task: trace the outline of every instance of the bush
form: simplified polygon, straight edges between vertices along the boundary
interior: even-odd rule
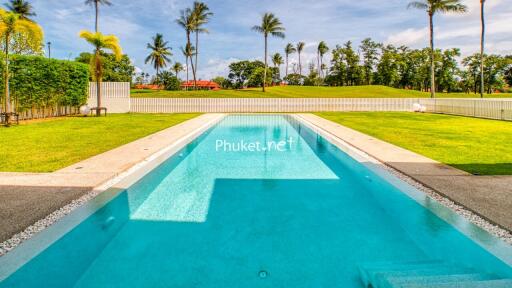
[[[11,98],[17,102],[18,111],[34,108],[46,108],[58,106],[80,106],[87,102],[89,78],[89,69],[88,65],[71,61],[58,60],[35,56],[28,56],[14,55],[10,57],[10,70],[11,74],[10,83]],[[3,92],[5,82],[1,81],[0,86]],[[3,75],[4,64],[2,64],[0,69]]]

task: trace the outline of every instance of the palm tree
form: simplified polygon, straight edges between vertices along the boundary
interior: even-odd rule
[[[208,30],[202,26],[208,23],[209,19],[213,14],[205,3],[196,1],[193,5],[193,9],[192,12],[194,21],[195,43],[195,72],[197,75],[198,65],[199,43],[199,33],[208,33]]]
[[[4,53],[5,61],[4,78],[5,82],[4,87],[5,91],[4,100],[4,109],[5,113],[13,112],[11,109],[11,103],[9,85],[10,76],[9,67],[9,63],[10,43],[13,35],[18,34],[25,38],[31,40],[27,43],[38,47],[32,47],[35,49],[39,48],[43,39],[43,30],[39,25],[27,19],[23,18],[18,14],[13,12],[8,12],[0,8],[0,36],[4,41]],[[10,119],[6,119],[7,125]]]
[[[186,82],[188,85],[189,79],[189,64],[188,60],[190,59],[191,64],[193,64],[192,57],[194,56],[195,52],[195,48],[189,43],[187,43],[185,48],[181,48],[181,51],[184,56],[185,56],[186,60]],[[188,91],[188,87],[187,85],[187,89]]]
[[[293,44],[289,43],[288,43],[285,48],[286,67],[286,73],[285,71],[286,76],[288,76],[288,72],[289,56],[297,51]]]
[[[95,7],[95,32],[98,32],[99,30],[99,6],[102,5],[110,6],[113,4],[109,1],[111,0],[86,0],[85,3],[87,5],[94,5]]]
[[[481,98],[483,98],[484,90],[484,58],[485,30],[485,17],[484,13],[485,11],[484,7],[485,3],[485,0],[480,0],[481,6],[481,41],[480,62],[480,84],[481,88],[480,95],[481,93]]]
[[[460,0],[422,0],[418,1],[414,1],[408,4],[408,8],[415,8],[427,11],[429,17],[430,33],[430,45],[431,83],[431,97],[434,98],[435,96],[435,64],[434,53],[435,55],[434,46],[434,27],[433,20],[434,16],[437,12],[442,13],[454,12],[457,13],[462,13],[466,12],[467,8],[466,6],[460,3]]]
[[[169,56],[172,56],[171,49],[168,45],[168,42],[163,40],[163,34],[157,34],[153,39],[153,43],[148,43],[146,47],[152,51],[145,60],[145,63],[151,62],[156,70],[156,78],[159,79],[159,72],[161,68],[165,68],[170,61]]]
[[[271,58],[275,68],[278,68],[278,75],[280,79],[280,67],[283,63],[283,59],[280,53],[275,53]]]
[[[323,62],[323,57],[329,50],[328,46],[327,45],[324,41],[321,41],[318,46],[317,51],[318,61],[319,77],[322,77],[323,72],[322,74],[323,68],[322,70]]]
[[[101,107],[101,83],[103,75],[102,58],[101,54],[102,54],[104,49],[111,50],[113,53],[117,61],[120,61],[123,53],[117,37],[113,35],[104,35],[99,32],[92,32],[83,30],[79,33],[79,37],[82,38],[95,47],[93,58],[91,60],[91,67],[92,73],[96,82],[97,108]],[[97,116],[100,116],[100,111],[98,108],[97,112]]]
[[[189,52],[196,49],[192,45],[190,36],[193,31],[195,31],[196,27],[195,18],[191,9],[188,8],[180,11],[180,17],[175,22],[185,30],[187,39],[186,48],[181,50],[190,50]],[[190,57],[191,66],[194,80],[194,88],[196,88],[196,76],[194,66],[192,59],[192,55],[190,56],[186,56],[186,62],[188,68],[188,57]]]
[[[183,71],[184,69],[182,64],[178,62],[175,62],[175,63],[172,68],[172,69],[175,73],[176,77],[179,78],[179,72]]]
[[[299,42],[297,45],[297,49],[296,49],[298,53],[299,67],[299,73],[302,77],[302,69],[301,58],[301,54],[303,50],[305,47],[305,43],[303,42]]]
[[[265,47],[265,59],[264,61],[265,65],[263,83],[263,92],[265,92],[266,80],[268,61],[268,37],[269,35],[280,38],[286,38],[284,33],[285,29],[280,21],[274,14],[270,13],[265,13],[262,18],[261,26],[256,25],[251,29],[264,35]]]
[[[36,14],[32,5],[28,2],[24,0],[9,0],[9,3],[3,5],[8,9],[8,11],[18,14],[21,19],[30,20],[31,20],[30,17],[35,16],[36,16]]]

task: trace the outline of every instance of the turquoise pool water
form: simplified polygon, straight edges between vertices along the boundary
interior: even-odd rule
[[[437,260],[504,277],[512,277],[512,267],[497,257],[510,258],[510,248],[400,181],[369,168],[289,116],[271,115],[229,116],[152,171],[126,191],[108,191],[95,200],[100,208],[38,254],[32,256],[29,249],[21,245],[10,258],[0,257],[0,264],[8,265],[25,257],[26,263],[4,279],[1,287],[363,287],[357,270],[359,264],[376,261],[416,261]],[[495,250],[492,254],[484,246]]]

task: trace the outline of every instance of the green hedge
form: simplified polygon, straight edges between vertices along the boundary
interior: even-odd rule
[[[36,108],[46,108],[60,106],[79,106],[87,102],[89,77],[89,69],[88,65],[71,61],[59,60],[36,56],[29,56],[13,55],[10,59],[10,84],[11,98],[16,101],[18,111]],[[0,81],[0,85],[3,99],[4,81]],[[3,73],[4,64],[2,63],[0,67]]]

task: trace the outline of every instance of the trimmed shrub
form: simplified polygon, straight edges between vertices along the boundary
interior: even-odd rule
[[[10,57],[10,88],[12,100],[16,101],[18,111],[37,108],[48,108],[60,106],[78,106],[87,103],[89,76],[89,69],[88,65],[71,61],[59,60],[36,56],[30,56],[14,55]],[[3,92],[5,81],[1,81],[0,86]],[[3,75],[4,64],[0,67]]]

